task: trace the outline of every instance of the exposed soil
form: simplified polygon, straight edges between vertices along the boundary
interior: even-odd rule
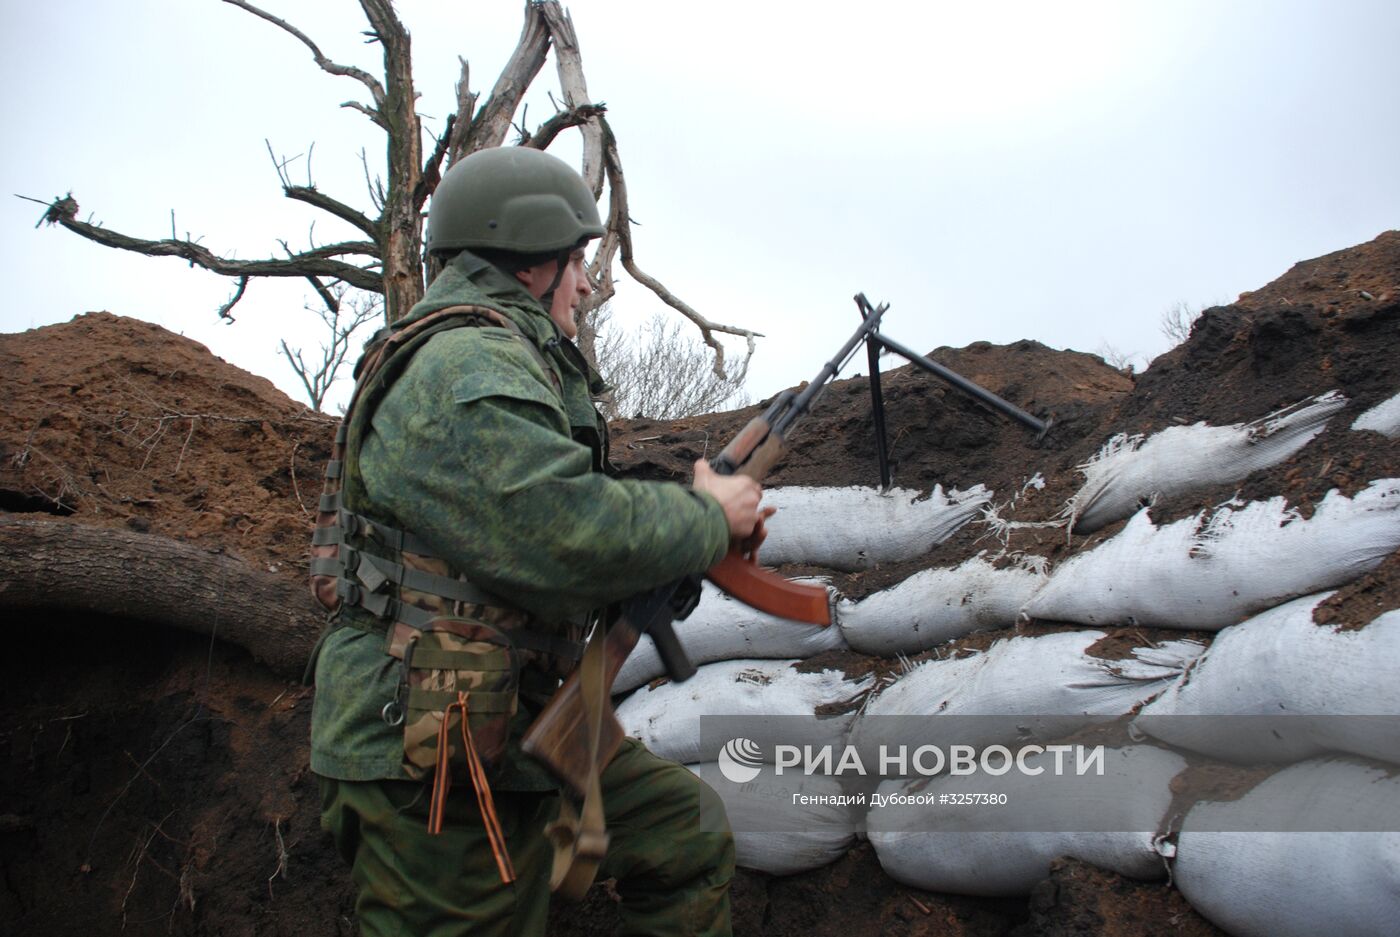
[[[317,787],[306,766],[310,692],[225,642],[130,621],[35,613],[11,624],[8,634],[29,637],[6,654],[0,696],[0,863],[0,916],[16,934],[324,934],[353,932],[349,873],[317,826]],[[1356,414],[1400,390],[1400,232],[1388,232],[1370,243],[1299,264],[1272,284],[1201,316],[1187,341],[1137,376],[1120,373],[1093,356],[1026,343],[936,349],[932,357],[1054,425],[1044,440],[910,366],[883,374],[895,484],[921,490],[988,486],[1003,517],[1026,523],[1052,523],[1082,480],[1076,469],[1116,432],[1149,433],[1178,423],[1243,423],[1314,394],[1339,389],[1353,401],[1323,434],[1286,462],[1222,489],[1196,491],[1154,506],[1157,519],[1177,518],[1240,497],[1284,497],[1306,513],[1333,487],[1352,492],[1375,478],[1400,477],[1400,442],[1348,429]],[[290,401],[267,382],[232,367],[196,343],[136,320],[92,312],[65,324],[0,337],[0,364],[8,383],[0,404],[0,509],[7,514],[64,515],[71,522],[154,533],[218,548],[294,581],[306,575],[306,540],[334,421]],[[1201,935],[1218,933],[1166,885],[1135,882],[1070,861],[1057,865],[1028,901],[930,895],[885,877],[867,845],[827,868],[787,879],[742,872],[733,890],[737,934],[790,935]],[[792,440],[795,448],[770,479],[771,484],[844,485],[878,483],[867,377],[836,382]],[[674,422],[626,421],[614,426],[613,460],[632,478],[684,479],[694,458],[713,454],[760,406]],[[846,595],[860,597],[922,570],[1004,547],[974,522],[922,558],[832,579]],[[1399,554],[1324,605],[1318,622],[1356,628],[1400,604]],[[1059,561],[1114,534],[1117,524],[1086,538],[1049,526],[1013,529],[1004,546]],[[555,909],[553,934],[608,934],[617,917],[612,895],[601,885],[581,908]],[[811,662],[889,678],[904,664],[847,653]],[[1007,632],[977,634],[911,658],[913,662],[986,646]],[[1112,632],[1095,650],[1109,660],[1150,634],[1130,629]],[[1057,623],[1030,622],[1023,631],[1059,630]]]
[[[1390,556],[1375,570],[1337,590],[1335,594],[1321,603],[1314,611],[1314,619],[1318,624],[1335,626],[1341,630],[1356,630],[1383,614],[1400,607],[1400,550]]]
[[[1178,892],[1166,885],[1134,881],[1070,858],[1062,858],[1052,863],[1049,876],[1035,887],[1029,902],[1030,916],[1026,924],[1010,933],[1010,937],[1126,937],[1139,934],[1174,935],[1181,937],[1213,937],[1222,933],[1193,910]]]
[[[310,690],[270,673],[240,649],[218,641],[120,619],[73,621],[56,617],[14,624],[10,633],[44,636],[9,654],[0,693],[0,747],[4,781],[0,801],[0,854],[5,867],[0,912],[7,933],[36,935],[153,934],[288,935],[351,933],[352,900],[342,863],[319,830],[317,782],[307,769]]]
[[[298,577],[305,568],[307,522],[316,505],[336,420],[291,401],[267,380],[243,371],[212,355],[203,345],[146,322],[99,312],[77,317],[69,323],[0,336],[0,368],[6,376],[6,393],[0,397],[0,509],[74,516],[89,525],[129,528],[222,547],[259,565],[277,566]]]
[[[1026,902],[1018,899],[994,899],[932,894],[896,883],[882,871],[871,847],[863,842],[831,865],[806,874],[782,877],[739,869],[731,894],[735,935],[773,934],[892,935],[896,937],[980,937],[992,934],[1009,934],[1027,918]],[[619,919],[614,895],[609,888],[596,888],[582,906],[565,914],[556,909],[551,918],[553,934],[610,934]]]

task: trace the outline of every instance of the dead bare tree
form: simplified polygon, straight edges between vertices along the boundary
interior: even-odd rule
[[[1094,351],[1108,365],[1126,374],[1130,375],[1135,372],[1135,364],[1136,352],[1127,352],[1104,340]]]
[[[1177,302],[1162,313],[1160,320],[1160,331],[1171,342],[1171,346],[1175,347],[1185,342],[1190,336],[1192,326],[1201,313],[1201,309],[1191,309],[1186,302]]]
[[[378,294],[389,322],[402,316],[424,295],[425,273],[421,256],[423,209],[447,165],[479,149],[503,145],[516,126],[515,143],[543,149],[571,128],[584,137],[582,173],[597,198],[609,197],[607,228],[588,264],[598,307],[614,294],[614,262],[695,325],[713,357],[691,341],[687,369],[653,368],[647,377],[663,379],[660,400],[677,397],[682,382],[717,376],[739,386],[749,357],[726,372],[720,335],[739,336],[752,354],[756,332],[708,320],[639,268],[632,236],[629,202],[617,140],[605,119],[605,105],[590,100],[573,25],[556,0],[529,1],[517,47],[486,96],[470,90],[465,60],[456,89],[457,106],[435,137],[424,137],[412,79],[409,36],[388,0],[358,0],[383,55],[383,76],[329,60],[305,32],[243,0],[224,1],[277,27],[308,48],[321,71],[358,82],[368,96],[343,105],[367,116],[386,137],[383,177],[376,179],[364,154],[370,211],[365,211],[319,190],[311,177],[292,179],[288,161],[268,146],[284,195],[346,222],[355,233],[350,239],[296,249],[281,241],[283,256],[248,261],[219,255],[173,225],[168,239],[142,239],[79,218],[78,202],[70,195],[47,202],[43,219],[97,243],[149,256],[173,256],[234,281],[235,286],[218,313],[228,320],[254,278],[300,277],[312,283],[338,336],[347,323],[339,307],[347,289]],[[218,621],[239,621],[218,635],[249,649],[284,672],[298,671],[321,618],[306,589],[280,573],[153,534],[20,518],[0,531],[0,608],[30,611],[42,607],[100,610],[199,631]],[[223,421],[267,427],[267,421],[254,415],[188,413],[153,401],[150,416],[113,415],[113,427],[124,432],[134,424],[152,433],[139,443],[149,458],[158,443],[177,427],[186,427],[170,475],[177,476],[199,425]],[[530,131],[515,125],[524,95],[554,49],[561,94],[556,113]],[[90,482],[65,465],[55,464],[52,489],[39,489],[40,501],[62,514],[97,513]],[[334,348],[322,369],[304,361],[304,375],[319,371],[327,382],[342,347]],[[30,457],[46,459],[40,448],[27,446],[11,463],[21,469]],[[159,588],[189,575],[200,588]],[[290,480],[296,491],[296,446],[290,451]],[[668,333],[675,342],[683,327],[672,322]],[[325,389],[307,384],[314,401]]]
[[[565,130],[577,127],[584,141],[581,172],[597,198],[607,189],[610,207],[605,236],[600,239],[588,267],[597,292],[591,309],[607,301],[614,293],[613,264],[620,257],[623,269],[695,325],[714,354],[712,369],[721,377],[727,374],[719,333],[740,336],[747,342],[747,355],[737,370],[741,381],[758,332],[710,321],[637,266],[631,232],[628,197],[617,142],[605,119],[605,104],[590,101],[574,25],[557,0],[527,0],[519,43],[486,98],[470,89],[468,64],[463,58],[456,90],[456,106],[424,157],[424,132],[413,85],[410,36],[388,0],[358,0],[370,27],[367,34],[383,53],[383,77],[327,58],[307,33],[245,0],[223,0],[281,29],[305,46],[323,72],[359,82],[369,100],[350,100],[341,105],[364,114],[386,137],[385,174],[368,184],[375,217],[318,189],[311,178],[295,184],[286,171],[289,160],[273,158],[285,197],[306,203],[349,224],[365,237],[294,251],[283,242],[286,257],[247,261],[217,255],[188,236],[154,240],[129,236],[105,226],[78,220],[78,202],[69,194],[49,202],[43,219],[103,245],[152,256],[177,256],[195,266],[239,280],[236,293],[218,311],[226,320],[254,277],[307,277],[324,299],[328,285],[337,282],[383,295],[387,321],[399,319],[423,296],[426,282],[422,254],[423,208],[446,167],[476,150],[505,144],[525,94],[554,50],[561,97],[555,114],[531,131],[521,129],[515,144],[545,149]]]
[[[303,307],[319,317],[326,327],[330,344],[322,343],[320,359],[307,362],[301,348],[291,349],[284,338],[279,342],[282,353],[301,381],[313,409],[320,411],[326,394],[336,380],[351,348],[351,337],[363,326],[382,317],[383,295],[359,291],[347,297],[349,290],[343,282],[320,287],[322,306],[307,304]]]
[[[658,313],[644,327],[631,333],[612,325],[610,308],[605,305],[594,311],[594,322],[598,336],[596,350],[598,367],[611,388],[599,405],[607,419],[640,417],[667,420],[711,412],[727,406],[740,407],[749,403],[743,392],[743,375],[718,375],[709,365],[704,345],[694,339],[679,323]]]

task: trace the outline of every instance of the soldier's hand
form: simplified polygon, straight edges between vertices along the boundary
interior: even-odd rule
[[[739,538],[749,537],[764,518],[772,515],[774,509],[759,507],[762,494],[760,485],[752,479],[741,475],[723,476],[716,474],[705,459],[699,459],[695,464],[694,489],[712,496],[720,503],[729,526],[731,536]]]

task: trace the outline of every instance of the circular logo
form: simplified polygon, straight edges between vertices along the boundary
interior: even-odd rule
[[[718,766],[724,777],[734,783],[743,784],[754,780],[760,773],[762,764],[761,749],[756,743],[746,738],[735,738],[726,743],[718,757]]]

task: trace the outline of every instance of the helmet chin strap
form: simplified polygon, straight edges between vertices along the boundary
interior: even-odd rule
[[[572,247],[561,251],[556,260],[556,272],[549,286],[539,298],[544,307],[547,314],[552,314],[552,307],[555,293],[562,280],[563,276],[573,252]]]

